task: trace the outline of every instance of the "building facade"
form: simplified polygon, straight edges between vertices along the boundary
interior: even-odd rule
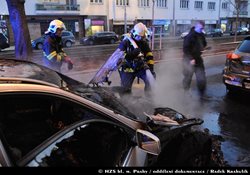
[[[156,33],[161,32],[168,35],[176,36],[185,31],[189,30],[192,25],[198,20],[204,20],[206,25],[206,29],[221,27],[224,31],[229,31],[236,27],[236,10],[231,2],[235,2],[232,0],[26,0],[25,5],[25,11],[27,16],[27,20],[31,38],[32,39],[39,37],[46,31],[50,21],[54,19],[60,19],[65,23],[67,30],[72,31],[77,38],[80,38],[94,33],[98,31],[114,31],[118,34],[122,34],[130,30],[136,22],[142,22],[148,27],[152,26]],[[250,27],[249,0],[241,0],[238,26]],[[1,23],[4,21],[8,24],[8,11],[6,1],[4,1],[0,7]]]

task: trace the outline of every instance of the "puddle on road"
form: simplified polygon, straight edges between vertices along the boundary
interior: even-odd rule
[[[221,135],[225,140],[225,141],[221,143],[221,148],[223,152],[224,156],[224,158],[228,163],[230,166],[237,167],[249,167],[250,163],[250,150],[244,149],[241,145],[237,143],[238,139],[237,139],[233,136],[232,131],[222,131],[222,129],[219,123],[220,118],[220,114],[218,113],[208,113],[203,116],[203,118],[204,122],[201,127],[204,128],[208,128],[211,134],[217,135]]]

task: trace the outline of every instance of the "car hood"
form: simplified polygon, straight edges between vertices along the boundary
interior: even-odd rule
[[[0,77],[3,78],[9,78],[26,79],[30,79],[38,81],[43,81],[48,83],[53,84],[60,87],[61,86],[60,77],[56,72],[49,69],[43,66],[38,65],[34,63],[28,62],[30,61],[25,61],[10,59],[0,59],[0,68],[1,66]]]

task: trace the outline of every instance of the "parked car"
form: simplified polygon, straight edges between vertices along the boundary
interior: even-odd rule
[[[232,90],[240,90],[249,91],[250,93],[250,37],[246,37],[237,47],[234,51],[227,54],[225,66],[223,72],[223,81],[226,86],[227,90],[231,91]]]
[[[249,34],[249,29],[246,27],[239,27],[237,30],[237,35],[245,35]],[[235,31],[231,31],[230,34],[231,35],[235,35]]]
[[[118,41],[118,35],[114,32],[105,31],[103,32],[98,32],[90,36],[85,37],[80,40],[80,44],[87,45],[104,44],[113,44]]]
[[[2,33],[0,33],[0,51],[3,49],[10,47],[8,38]]]
[[[63,31],[62,34],[62,42],[64,47],[71,47],[74,43],[75,45],[75,37],[72,32],[68,31]],[[45,40],[46,35],[44,35],[36,39],[31,41],[32,47],[34,49],[42,49],[44,40]]]
[[[223,32],[222,29],[218,28],[214,28],[216,29],[213,29],[206,31],[206,36],[215,37],[222,37],[223,36]]]
[[[152,115],[145,121],[141,120],[127,109],[109,90],[101,87],[91,87],[45,67],[26,61],[7,59],[0,59],[1,68],[0,77],[0,103],[1,107],[0,114],[0,166],[26,166],[30,167],[71,166],[95,166],[102,167],[106,166],[110,167],[131,166],[150,166],[158,155],[167,147],[164,146],[184,130],[189,130],[191,126],[201,124],[203,120],[197,119],[188,119],[183,115],[172,109],[168,108],[156,108],[154,115]],[[164,121],[168,118],[171,122]],[[165,160],[167,156],[163,156]]]

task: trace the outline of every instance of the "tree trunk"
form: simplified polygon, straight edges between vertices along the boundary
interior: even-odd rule
[[[15,46],[15,53],[16,59],[29,60],[32,52],[31,43],[31,41],[28,28],[24,6],[25,0],[6,0],[7,2],[9,12],[10,20],[14,36]]]

